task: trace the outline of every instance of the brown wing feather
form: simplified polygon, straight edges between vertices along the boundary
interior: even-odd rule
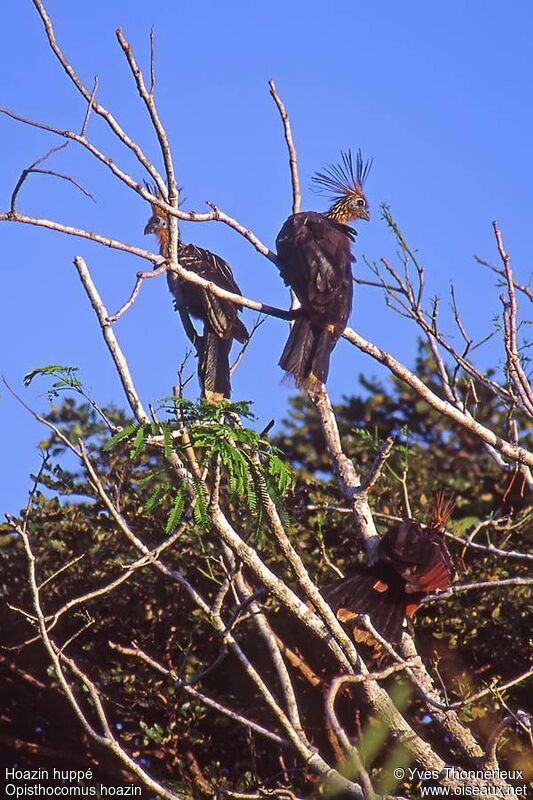
[[[388,641],[397,642],[401,637],[404,616],[412,616],[421,598],[428,593],[449,587],[454,579],[455,573],[453,562],[441,536],[435,529],[423,530],[416,521],[410,520],[391,527],[381,539],[378,551],[378,563],[371,567],[358,566],[353,576],[324,587],[322,592],[341,621],[349,622],[359,614],[368,614],[374,626]]]
[[[379,559],[381,563],[389,565],[406,583],[405,591],[409,593],[425,592],[448,588],[455,578],[455,571],[452,559],[441,536],[434,530],[423,531],[417,521],[411,520],[392,526],[382,538],[379,547]]]
[[[295,292],[303,308],[308,312],[309,318],[322,324],[332,324],[340,329],[344,329],[351,310],[353,292],[351,243],[356,231],[315,212],[304,212],[290,216],[283,226],[276,240],[278,264],[282,278]]]
[[[341,621],[348,622],[355,616],[359,614],[367,614],[375,628],[388,640],[392,642],[398,642],[401,638],[403,621],[405,614],[405,595],[402,590],[402,584],[397,578],[393,581],[388,580],[386,575],[373,568],[360,567],[356,574],[335,583],[322,587],[322,593]]]
[[[238,316],[238,308],[231,302],[220,298],[202,288],[189,283],[180,282],[179,290],[182,296],[183,301],[192,315],[206,322],[219,337],[225,339],[235,338],[242,342],[247,341],[248,335],[246,328]],[[191,244],[180,244],[179,251],[179,260],[183,267],[192,271],[223,289],[238,294],[242,293],[234,278],[229,265],[220,257],[209,251]],[[177,292],[175,286],[170,288],[176,296]]]

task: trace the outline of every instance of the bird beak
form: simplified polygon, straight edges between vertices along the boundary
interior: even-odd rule
[[[362,209],[361,213],[360,214],[360,218],[366,221],[370,221],[370,213],[368,209]]]
[[[147,235],[152,234],[156,232],[154,220],[150,219],[144,229],[144,235]]]

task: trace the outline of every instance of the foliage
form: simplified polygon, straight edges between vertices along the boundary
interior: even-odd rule
[[[341,513],[345,503],[330,472],[315,409],[301,397],[293,398],[290,416],[274,442],[241,422],[253,422],[248,404],[213,406],[167,397],[156,411],[162,420],[139,427],[117,409],[96,410],[92,404],[65,397],[47,416],[72,442],[83,436],[93,463],[117,507],[150,548],[185,523],[174,545],[164,554],[168,567],[182,570],[196,589],[212,601],[226,576],[204,516],[202,485],[212,486],[217,462],[222,475],[220,490],[229,513],[245,536],[254,536],[260,523],[263,485],[277,504],[283,494],[292,542],[319,585],[334,579],[330,563],[346,571],[359,551],[350,514]],[[295,792],[310,794],[314,786],[310,774],[288,752],[219,715],[144,664],[123,659],[108,644],[138,645],[184,680],[240,712],[268,725],[272,722],[234,658],[228,654],[210,622],[172,582],[161,579],[156,570],[144,566],[109,594],[97,597],[60,618],[53,631],[58,642],[72,638],[68,651],[100,686],[107,710],[130,752],[178,792],[195,787],[194,759],[212,783],[245,791],[258,783],[274,787],[288,778]],[[386,528],[388,517],[403,513],[405,475],[413,515],[427,519],[433,491],[443,486],[456,492],[457,502],[451,526],[463,539],[486,514],[511,515],[509,526],[493,531],[494,544],[524,550],[531,519],[519,486],[509,484],[471,435],[435,414],[396,381],[385,385],[367,376],[361,379],[361,395],[346,398],[335,408],[345,450],[364,469],[370,466],[376,448],[391,433],[398,442],[371,499],[379,524]],[[29,526],[41,582],[49,578],[46,613],[52,613],[68,599],[102,587],[138,560],[138,552],[118,532],[86,473],[71,459],[63,442],[53,434],[39,445],[50,457],[40,481]],[[25,675],[49,684],[45,658],[30,620],[21,618],[6,605],[29,607],[26,562],[11,525],[0,526],[2,569],[0,620],[4,648],[0,660],[4,720],[11,739],[37,744],[35,752],[17,752],[17,764],[47,767],[52,751],[56,767],[74,757],[97,767],[103,777],[117,776],[116,761],[73,729],[72,713],[57,688],[36,690]],[[421,609],[414,623],[419,646],[458,699],[489,682],[508,680],[527,667],[527,594],[522,587],[462,594]],[[296,686],[306,726],[321,749],[329,746],[322,722],[324,684],[333,677],[327,653],[297,630],[269,598],[264,602],[277,634],[310,665],[322,684],[315,688],[296,673]],[[451,544],[464,582],[523,574],[522,564]],[[503,702],[525,707],[526,691],[518,685],[501,697],[491,693],[462,712],[482,740],[487,738]],[[374,771],[398,756],[360,700],[364,750]],[[181,490],[163,457],[173,452],[185,457],[186,434],[194,447],[202,474],[192,493]],[[269,666],[247,614],[236,622],[245,651],[268,677]],[[393,679],[388,689],[398,694],[431,743],[443,744],[416,700],[407,698],[401,681]],[[286,564],[268,536],[256,543],[270,567],[291,581]],[[480,412],[496,431],[505,429],[505,419],[495,400],[481,401]],[[504,752],[504,763],[519,768],[526,762],[520,741],[511,736]],[[415,367],[426,384],[437,387],[431,360],[422,348]],[[339,712],[348,731],[353,727],[353,714],[340,702]],[[68,562],[74,563],[57,578],[53,575]],[[54,372],[55,380],[69,379]]]
[[[152,444],[162,437],[164,455],[167,460],[173,451],[184,457],[193,449],[197,459],[200,474],[211,465],[218,464],[225,467],[230,500],[244,503],[246,511],[253,514],[267,495],[282,507],[283,497],[292,487],[293,481],[291,470],[283,461],[281,452],[259,433],[242,425],[241,417],[251,420],[255,419],[250,410],[250,402],[230,403],[226,401],[215,404],[201,400],[195,403],[180,397],[173,397],[162,400],[158,410],[171,416],[170,421],[130,424],[118,431],[104,446],[107,451],[120,444],[129,445],[129,456],[134,461],[146,446]],[[145,506],[147,512],[168,494],[172,497],[172,507],[166,522],[165,530],[168,534],[175,529],[183,516],[187,491],[182,485],[176,493],[172,481],[160,478],[161,470],[148,472],[143,480],[151,485],[151,493]],[[210,524],[208,515],[205,485],[202,479],[196,478],[194,482],[195,499],[193,512],[195,521],[208,530]]]

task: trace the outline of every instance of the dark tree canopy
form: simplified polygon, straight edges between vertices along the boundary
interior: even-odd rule
[[[58,622],[54,632],[63,642],[82,630],[67,651],[97,681],[111,718],[133,753],[173,788],[201,794],[202,780],[241,789],[282,784],[289,775],[292,790],[308,794],[315,780],[284,748],[214,712],[145,664],[131,670],[109,643],[130,647],[132,642],[193,686],[246,715],[249,708],[262,708],[253,685],[244,680],[238,664],[184,592],[147,567],[104,596],[87,603]],[[520,561],[497,560],[487,551],[467,547],[467,536],[491,509],[504,516],[514,502],[515,522],[511,529],[496,528],[490,537],[494,545],[525,551],[531,513],[477,443],[433,414],[400,384],[361,379],[361,394],[346,399],[335,408],[347,454],[363,464],[371,459],[373,446],[392,432],[400,439],[372,499],[381,527],[403,512],[401,477],[405,468],[412,514],[422,520],[428,516],[432,492],[444,486],[454,491],[457,502],[448,528],[460,541],[448,540],[464,584],[527,574]],[[123,772],[114,759],[83,735],[56,685],[49,686],[47,664],[40,640],[19,646],[35,634],[8,606],[29,604],[25,561],[20,543],[6,523],[0,540],[3,566],[2,653],[0,660],[4,730],[0,744],[6,762],[23,766],[91,764],[101,776],[119,778]],[[51,457],[40,480],[30,527],[42,580],[76,558],[80,559],[51,584],[48,614],[68,600],[119,577],[138,555],[119,535],[85,474],[71,465],[61,442],[54,436],[38,445]],[[528,637],[528,586],[463,592],[420,608],[413,625],[420,650],[443,678],[455,701],[488,682],[503,684],[527,669],[528,655],[522,644]],[[318,586],[334,579],[331,562],[344,571],[355,559],[353,521],[330,473],[315,409],[298,395],[276,442],[295,471],[295,488],[285,499],[291,539]],[[52,409],[48,419],[68,434],[82,435],[108,492],[148,545],[157,543],[172,507],[172,496],[164,495],[154,503],[154,485],[146,476],[167,469],[157,453],[147,448],[132,460],[129,445],[106,451],[107,426],[89,406],[68,398]],[[320,722],[325,687],[332,674],[326,648],[319,649],[270,598],[263,600],[275,632],[303,666],[296,672],[302,712],[317,744],[331,746]],[[181,533],[180,546],[167,552],[168,565],[184,570],[205,596],[215,595],[224,576],[209,532],[194,523]],[[356,729],[348,705],[339,704],[347,729],[359,730],[362,748],[375,768],[398,756],[397,745],[379,738],[377,721],[361,701]],[[489,694],[458,712],[482,738],[493,728],[502,702],[526,707],[528,691],[520,684],[498,696]],[[286,564],[272,549],[258,514],[244,518],[238,503],[228,500],[274,571],[290,580]],[[392,682],[432,741],[432,719],[411,694],[406,680],[393,676]],[[526,744],[511,734],[501,752],[505,766],[523,769],[526,764]],[[268,658],[244,615],[238,626],[248,651],[268,670]],[[420,354],[417,369],[430,384],[434,375],[425,351]],[[112,422],[126,427],[130,421],[120,412],[109,408],[105,413]],[[494,424],[500,410],[489,403],[484,411]],[[254,719],[267,725],[272,722],[267,712],[256,713]]]

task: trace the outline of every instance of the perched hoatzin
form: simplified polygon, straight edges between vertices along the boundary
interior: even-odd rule
[[[317,382],[325,383],[328,374],[330,355],[345,327],[351,311],[353,292],[351,245],[357,232],[346,223],[356,219],[369,220],[369,211],[363,189],[372,161],[364,162],[359,150],[354,165],[351,152],[342,153],[342,163],[331,165],[312,178],[319,192],[328,192],[333,204],[326,213],[304,212],[291,215],[283,225],[276,239],[277,263],[284,282],[293,290],[301,305],[300,315],[296,318],[279,362],[281,368],[292,374],[297,385],[311,389]]]
[[[183,280],[173,272],[167,271],[167,282],[187,334],[196,348],[198,359],[198,374],[202,396],[212,403],[231,397],[229,356],[233,340],[245,343],[248,339],[248,331],[238,316],[240,309],[229,301],[220,298],[196,284]],[[221,257],[205,249],[178,241],[178,259],[181,266],[224,289],[237,294],[241,294],[230,267]],[[152,206],[152,214],[144,230],[144,234],[154,234],[158,237],[161,255],[168,258],[169,232],[169,218],[156,206]],[[190,317],[203,321],[203,334],[199,336],[193,326]],[[152,187],[151,192],[157,191]]]
[[[443,538],[445,525],[454,505],[442,494],[436,498],[431,524],[424,530],[416,520],[408,520],[393,526],[382,537],[379,544],[377,563],[372,566],[359,565],[351,576],[324,587],[322,592],[340,620],[347,623],[354,620],[354,638],[358,641],[369,641],[368,634],[357,626],[357,615],[366,614],[377,631],[391,643],[398,643],[401,638],[404,619],[412,616],[422,599],[429,593],[448,588],[454,580],[455,572],[454,565]]]

